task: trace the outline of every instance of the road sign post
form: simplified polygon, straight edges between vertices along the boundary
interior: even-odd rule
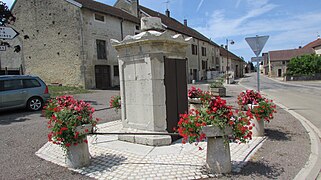
[[[258,35],[255,37],[249,37],[245,38],[245,39],[249,45],[256,56],[257,68],[257,87],[258,93],[260,90],[260,72],[259,65],[260,59],[259,61],[259,56],[269,37],[270,36],[258,36]]]

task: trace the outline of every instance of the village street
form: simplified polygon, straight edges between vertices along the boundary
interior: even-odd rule
[[[290,110],[294,111],[307,119],[316,127],[321,131],[321,113],[320,109],[321,103],[320,99],[321,95],[321,81],[309,81],[287,82],[281,82],[277,80],[268,78],[266,76],[260,75],[260,88],[263,94],[267,95],[272,99],[281,104],[285,106]],[[241,84],[252,89],[257,89],[257,73],[253,73],[247,75],[241,82]]]
[[[8,112],[1,112],[0,117],[0,135],[3,143],[0,144],[1,154],[0,159],[2,166],[0,175],[0,179],[49,179],[88,179],[88,177],[72,172],[67,169],[41,159],[34,154],[47,142],[47,134],[46,119],[42,117],[40,112],[33,113],[22,110],[13,110]],[[308,158],[310,152],[309,139],[305,130],[298,120],[282,109],[278,107],[276,116],[274,120],[266,126],[266,134],[267,139],[259,150],[243,169],[240,173],[232,174],[231,177],[227,176],[226,178],[248,179],[250,177],[257,179],[277,178],[286,179],[292,179],[303,167]],[[110,97],[120,93],[116,90],[112,91],[99,91],[88,94],[77,95],[77,99],[83,99],[92,104],[97,109],[95,116],[102,118],[104,122],[120,119],[120,116],[111,109],[107,109]],[[227,98],[228,103],[235,103],[237,94],[245,88],[237,84],[233,85],[227,85]],[[255,84],[255,78],[251,76],[242,80],[242,83]],[[206,83],[199,86],[206,86]],[[55,176],[59,173],[59,178]]]

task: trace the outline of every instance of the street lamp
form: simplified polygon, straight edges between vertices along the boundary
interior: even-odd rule
[[[229,42],[232,46],[235,42],[232,40],[226,39],[226,43],[225,47],[227,54],[227,59],[226,74],[226,83],[229,84],[230,84],[229,77],[229,76],[228,72],[230,67],[229,66],[229,61],[228,54],[229,56],[228,46]]]

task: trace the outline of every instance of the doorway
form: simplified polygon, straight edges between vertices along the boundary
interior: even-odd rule
[[[280,77],[282,76],[282,69],[278,69],[278,73],[277,76]]]
[[[109,65],[96,65],[95,68],[95,78],[96,88],[99,89],[106,89],[111,88],[110,67]]]
[[[166,101],[166,112],[167,132],[174,132],[173,128],[177,126],[179,119],[179,114],[187,113],[188,109],[187,92],[186,67],[187,68],[185,59],[171,59],[165,58],[164,64],[165,68],[165,79]],[[176,136],[172,136],[173,141],[177,140],[180,137]]]

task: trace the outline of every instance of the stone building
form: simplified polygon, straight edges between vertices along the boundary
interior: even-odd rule
[[[221,62],[220,71],[223,72],[229,71],[231,73],[232,71],[233,77],[234,78],[239,78],[243,77],[244,73],[244,69],[246,64],[244,61],[244,60],[232,53],[227,51],[225,48],[221,47],[220,48],[220,52]]]
[[[308,54],[321,54],[321,39],[318,38],[318,39],[312,42],[311,42],[304,46],[297,49],[290,49],[282,50],[270,51],[266,53],[263,53],[263,73],[272,77],[283,77],[286,72],[287,64],[292,58]]]
[[[215,43],[200,33],[189,27],[186,19],[183,24],[170,17],[170,12],[168,11],[164,14],[160,13],[139,5],[138,0],[119,0],[112,6],[90,0],[35,0],[31,1],[27,0],[16,0],[11,9],[17,18],[13,27],[21,34],[10,43],[14,46],[18,45],[22,47],[20,53],[14,53],[11,50],[1,54],[1,67],[17,68],[22,67],[23,74],[32,74],[40,76],[47,83],[57,83],[65,85],[71,85],[82,86],[89,88],[105,89],[119,85],[119,77],[117,56],[116,51],[110,44],[110,39],[115,39],[122,40],[128,35],[134,35],[140,32],[140,18],[143,17],[155,16],[161,18],[163,27],[172,34],[181,34],[185,37],[194,37],[187,53],[188,65],[187,71],[189,76],[188,80],[199,80],[206,79],[206,71],[210,70],[223,71],[222,65],[225,59],[220,55],[220,47]],[[237,62],[241,60],[236,57],[230,62]],[[231,58],[234,55],[229,52]]]

